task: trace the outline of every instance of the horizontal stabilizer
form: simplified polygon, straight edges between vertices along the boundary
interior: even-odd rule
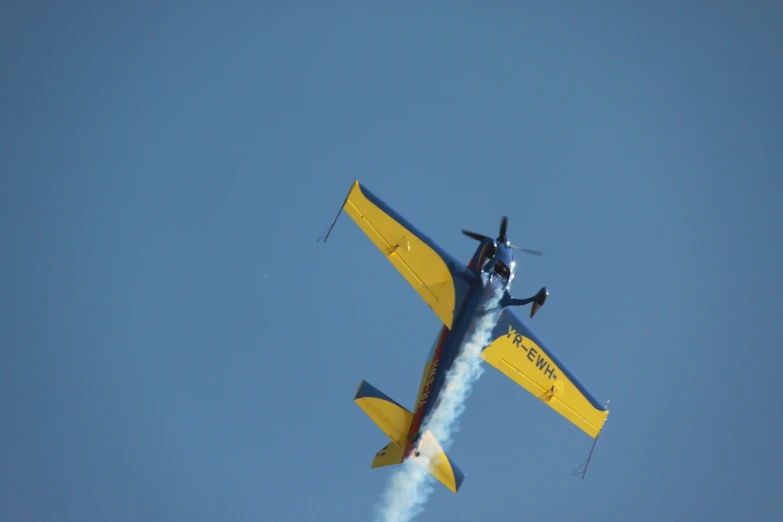
[[[404,452],[406,447],[398,445],[393,442],[389,442],[384,448],[377,452],[373,460],[371,468],[376,468],[399,464],[403,462],[405,456]]]
[[[354,400],[361,409],[372,419],[391,440],[399,446],[405,446],[407,434],[413,419],[413,414],[365,381],[362,381],[357,390]]]
[[[424,468],[450,490],[456,494],[465,478],[464,473],[460,470],[456,463],[449,458],[435,438],[428,429],[421,437],[417,449],[420,455],[416,457],[415,453],[409,457],[416,463]]]

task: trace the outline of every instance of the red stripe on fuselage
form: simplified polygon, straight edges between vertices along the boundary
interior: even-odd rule
[[[436,346],[431,358],[425,366],[425,373],[422,378],[423,385],[419,395],[414,413],[414,417],[408,435],[408,445],[405,452],[406,455],[410,452],[414,437],[420,429],[427,406],[430,400],[434,400],[437,397],[430,397],[430,390],[435,379],[443,352],[444,345],[450,331],[446,326],[443,326]]]
[[[482,249],[478,257],[471,260],[469,265],[468,266],[469,269],[477,269],[480,267],[483,256],[487,248],[486,244]]]

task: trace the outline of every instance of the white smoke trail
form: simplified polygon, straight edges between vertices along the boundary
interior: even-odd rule
[[[479,310],[447,375],[444,387],[441,392],[436,406],[423,423],[421,431],[430,430],[445,452],[452,445],[452,438],[458,427],[458,418],[464,411],[466,401],[472,389],[472,385],[483,373],[480,356],[481,350],[491,342],[491,333],[499,317],[501,310],[499,302],[503,292],[496,292],[487,300],[483,310]],[[382,502],[377,508],[377,522],[407,522],[412,520],[424,510],[424,505],[433,491],[434,478],[419,463],[415,463],[410,459],[405,461],[389,480]],[[424,454],[419,459],[428,457]]]
[[[377,511],[376,521],[381,522],[406,522],[412,520],[423,511],[424,505],[432,492],[435,479],[420,465],[408,459],[394,472],[390,478],[381,504],[376,507]]]
[[[491,341],[491,333],[498,320],[501,310],[498,305],[502,294],[497,292],[486,303],[484,309],[480,310],[472,325],[464,343],[447,376],[445,385],[438,402],[429,418],[425,420],[423,430],[429,429],[440,444],[444,451],[448,450],[452,443],[452,436],[458,429],[458,418],[464,412],[465,404],[475,382],[484,372],[482,365],[481,352]]]

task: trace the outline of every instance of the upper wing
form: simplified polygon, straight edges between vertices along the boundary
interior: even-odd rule
[[[600,432],[609,413],[524,323],[511,308],[505,308],[492,334],[492,341],[482,352],[483,359],[529,391],[592,437],[596,438]]]
[[[344,204],[345,210],[431,308],[450,330],[454,315],[461,305],[470,279],[474,276],[465,266],[442,249],[434,242],[368,190],[355,181]]]

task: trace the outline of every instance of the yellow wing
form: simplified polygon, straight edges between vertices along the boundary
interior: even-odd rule
[[[593,438],[597,437],[603,427],[609,412],[595,398],[522,321],[511,308],[506,308],[500,318],[493,332],[491,343],[482,352],[483,359],[534,395],[585,432]]]
[[[355,181],[345,202],[344,209],[443,322],[450,329],[455,315],[462,303],[470,279],[474,276],[465,267],[367,189]]]

